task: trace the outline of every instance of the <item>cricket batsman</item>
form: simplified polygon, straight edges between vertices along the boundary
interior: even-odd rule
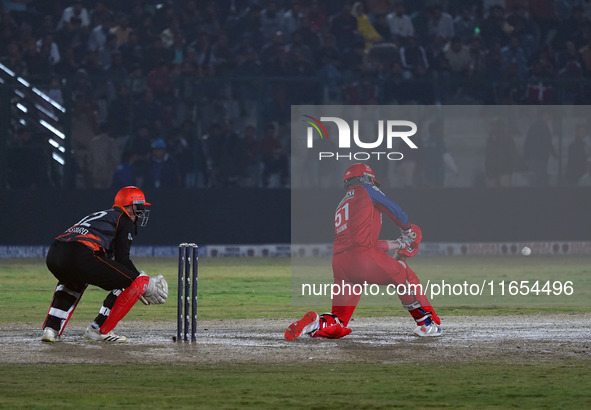
[[[161,304],[166,301],[168,294],[168,285],[163,276],[159,275],[151,278],[142,272],[137,270],[130,258],[130,248],[138,226],[146,226],[149,216],[150,204],[146,202],[144,193],[137,187],[129,186],[122,189],[116,194],[112,208],[93,213],[83,218],[55,239],[49,249],[46,259],[47,267],[58,281],[43,328],[42,342],[58,342],[65,327],[88,284],[97,286],[110,292],[105,299],[97,317],[87,328],[84,334],[85,338],[94,341],[116,343],[126,342],[127,338],[111,332],[139,299],[145,304]]]
[[[335,214],[335,233],[332,262],[334,285],[347,285],[342,287],[343,291],[334,297],[331,312],[320,315],[313,311],[306,313],[302,319],[291,324],[287,329],[284,336],[286,340],[292,340],[305,333],[313,337],[340,338],[352,332],[347,326],[362,295],[351,291],[356,284],[396,285],[397,289],[406,288],[407,292],[398,292],[398,296],[402,304],[409,312],[416,322],[415,334],[419,336],[441,336],[440,320],[423,292],[418,278],[408,265],[406,259],[415,255],[422,239],[422,233],[419,227],[410,223],[407,214],[378,188],[379,184],[371,167],[362,163],[356,163],[348,168],[344,175],[345,196],[338,205]],[[382,223],[382,215],[388,216],[401,230],[402,236],[395,240],[378,240]],[[388,256],[387,251],[396,251],[395,258]]]

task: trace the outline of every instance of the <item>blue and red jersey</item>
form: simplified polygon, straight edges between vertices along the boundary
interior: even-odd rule
[[[383,214],[390,218],[400,229],[408,229],[410,225],[408,216],[397,203],[391,200],[375,186],[370,184],[363,184],[350,187],[338,206],[335,213],[335,238],[333,246],[333,255],[358,248],[376,248],[381,228]]]

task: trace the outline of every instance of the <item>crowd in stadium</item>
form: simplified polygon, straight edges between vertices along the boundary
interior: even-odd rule
[[[591,93],[586,80],[591,74],[591,3],[584,0],[446,0],[442,1],[386,0],[347,1],[337,0],[273,0],[83,1],[3,0],[0,15],[0,62],[21,76],[41,86],[58,102],[72,98],[72,134],[78,188],[106,188],[134,184],[146,187],[289,186],[289,121],[291,104],[588,104]],[[12,188],[44,185],[45,173],[17,171],[7,184]],[[36,136],[13,127],[9,143],[21,156],[34,155],[21,147],[38,142]]]

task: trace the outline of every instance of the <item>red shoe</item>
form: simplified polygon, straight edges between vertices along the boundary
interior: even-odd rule
[[[317,331],[311,337],[332,338],[336,339],[341,338],[351,333],[351,329],[348,328],[339,323],[340,324],[335,324],[324,328]]]
[[[339,318],[335,315],[331,313],[327,313],[320,315],[318,330],[309,335],[313,337],[328,338],[341,338],[351,333],[351,329],[344,326]]]
[[[315,311],[310,311],[304,315],[302,319],[292,323],[285,332],[284,336],[285,340],[292,340],[297,338],[303,334],[308,334],[313,332],[317,329],[319,320],[319,316]]]

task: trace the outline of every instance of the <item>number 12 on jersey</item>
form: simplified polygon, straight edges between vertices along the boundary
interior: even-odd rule
[[[107,214],[107,212],[103,211],[99,211],[85,217],[73,226],[82,226],[89,227],[91,226],[90,221],[96,220],[101,218]]]

